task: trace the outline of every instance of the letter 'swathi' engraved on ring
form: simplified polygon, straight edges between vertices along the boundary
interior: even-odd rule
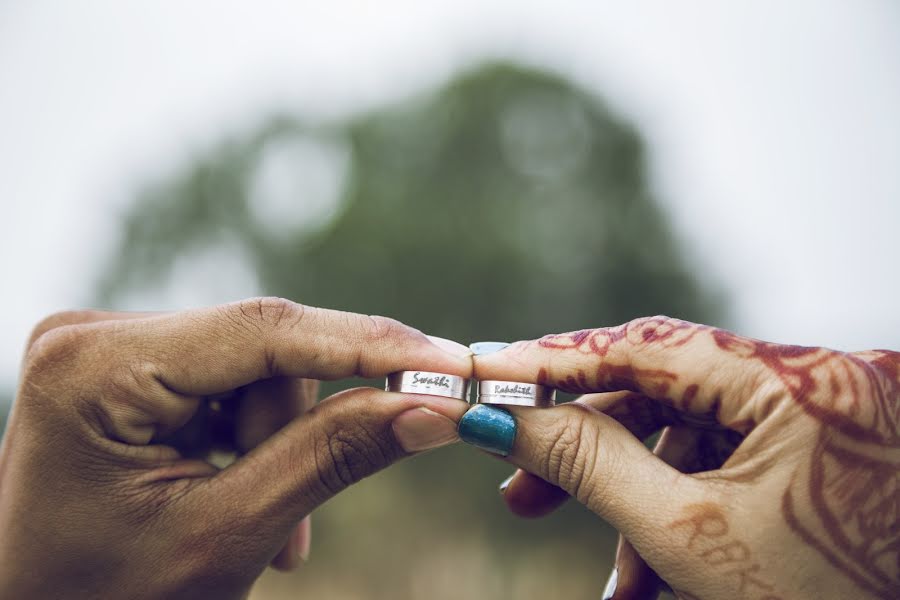
[[[476,402],[484,404],[499,404],[538,407],[552,407],[555,403],[555,389],[533,383],[514,382],[491,380],[483,380],[479,382]]]
[[[423,394],[454,398],[468,402],[469,390],[469,381],[463,377],[441,373],[422,371],[401,371],[388,375],[385,390],[392,392]]]

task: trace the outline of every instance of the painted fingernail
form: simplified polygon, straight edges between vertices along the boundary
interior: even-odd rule
[[[482,449],[506,457],[512,449],[516,435],[516,421],[509,412],[503,409],[488,405],[475,405],[460,420],[458,428],[459,437],[465,442]]]
[[[608,600],[612,599],[615,594],[617,588],[618,578],[618,569],[616,566],[611,573],[603,593],[601,600]]]
[[[311,516],[309,515],[303,518],[297,527],[296,533],[297,537],[297,550],[300,561],[307,562],[309,558],[311,546]]]
[[[473,354],[477,356],[488,354],[499,351],[509,346],[511,344],[504,342],[496,342],[487,341],[483,342],[477,342],[470,344],[469,348]]]
[[[398,441],[407,452],[418,452],[446,445],[459,439],[456,423],[447,417],[424,407],[419,407],[402,413],[394,419],[392,426],[395,435]]]
[[[499,485],[499,490],[501,494],[504,494],[515,476],[515,473],[513,473]]]
[[[429,336],[427,338],[435,345],[447,352],[458,356],[467,357],[472,355],[473,353],[469,348],[457,342],[447,339],[435,336]]]

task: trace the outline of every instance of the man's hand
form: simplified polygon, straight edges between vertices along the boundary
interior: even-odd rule
[[[312,380],[384,376],[393,371],[419,369],[471,376],[471,361],[464,349],[445,351],[419,332],[390,319],[306,307],[278,298],[263,298],[206,309],[155,315],[78,312],[55,315],[37,327],[30,343],[0,460],[0,594],[3,598],[159,598],[242,598],[268,563],[288,568],[302,549],[303,528],[297,525],[316,507],[351,484],[409,454],[455,441],[456,424],[467,404],[451,399],[388,393],[370,388],[353,389],[333,396],[307,412],[315,393]],[[243,455],[222,471],[204,460],[209,449],[222,445]]]

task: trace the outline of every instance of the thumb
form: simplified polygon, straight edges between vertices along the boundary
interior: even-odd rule
[[[666,533],[672,523],[678,521],[685,505],[710,501],[710,492],[703,483],[674,469],[653,455],[645,446],[617,421],[583,403],[576,401],[548,409],[516,407],[500,408],[477,404],[461,419],[458,432],[462,440],[485,450],[507,457],[511,463],[561,488],[614,526],[651,562],[654,555],[666,562],[672,558],[666,551],[671,534]]]
[[[244,540],[254,537],[267,545],[265,551],[274,555],[285,542],[292,527],[319,505],[349,486],[408,455],[458,441],[457,422],[467,408],[466,402],[447,398],[386,392],[370,388],[359,388],[335,394],[293,421],[231,466],[217,474],[209,484],[199,489],[200,494],[195,498],[198,508],[208,514],[210,506],[228,506],[228,511],[217,526],[227,527],[229,539]],[[234,535],[236,528],[246,528],[247,535]]]

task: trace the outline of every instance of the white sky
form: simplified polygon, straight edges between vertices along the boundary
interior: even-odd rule
[[[13,384],[22,345],[32,324],[51,311],[84,304],[116,233],[116,219],[135,188],[231,132],[245,130],[272,109],[298,109],[331,117],[374,106],[447,79],[455,69],[484,57],[510,57],[556,68],[608,98],[615,108],[638,124],[649,143],[651,167],[658,195],[706,269],[729,288],[740,332],[772,340],[841,348],[900,347],[900,243],[900,6],[891,0],[584,3],[458,0],[441,4],[418,2],[221,2],[0,0],[0,202],[5,214],[0,259],[3,292],[0,307],[0,387]]]

